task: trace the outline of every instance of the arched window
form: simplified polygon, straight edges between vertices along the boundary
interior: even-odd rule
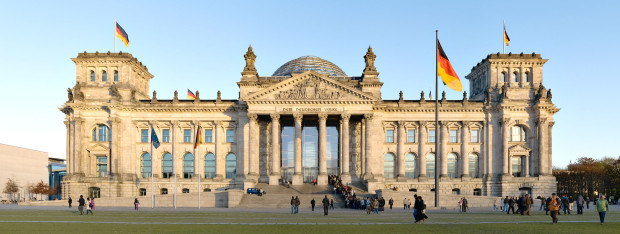
[[[225,168],[226,172],[226,178],[229,179],[234,179],[236,175],[236,157],[233,153],[229,153],[226,157],[226,164]]]
[[[525,142],[526,140],[526,134],[525,129],[521,126],[513,126],[511,129],[511,141],[514,142]]]
[[[408,178],[415,178],[416,159],[415,155],[412,153],[408,153],[405,157],[405,177]]]
[[[194,156],[190,153],[186,153],[183,158],[183,178],[192,178],[194,174]]]
[[[205,174],[205,178],[214,178],[216,173],[216,165],[215,158],[214,154],[210,153],[208,153],[205,157],[205,168],[204,170]]]
[[[513,82],[519,82],[518,77],[518,72],[514,71],[516,72],[513,72],[512,81]]]
[[[107,81],[107,71],[103,71],[102,74],[102,81],[105,82]]]
[[[94,82],[96,81],[95,74],[95,72],[93,71],[91,71],[90,74],[91,81]]]
[[[449,153],[447,159],[447,165],[448,173],[448,177],[453,178],[457,178],[458,176],[458,158],[456,154],[454,153]]]
[[[384,156],[384,178],[387,179],[393,179],[394,177],[394,155],[391,153],[389,153]]]
[[[470,153],[469,156],[469,176],[472,178],[479,178],[479,158],[478,154],[474,153]]]
[[[142,178],[147,178],[151,177],[152,169],[152,156],[148,153],[144,153],[141,157],[141,174]]]
[[[114,81],[117,82],[118,82],[118,71],[114,71]]]
[[[502,72],[501,75],[501,82],[506,82],[506,72]]]
[[[109,129],[106,125],[100,124],[94,129],[93,130],[92,135],[93,141],[98,141],[103,142],[108,141],[109,137]]]
[[[428,153],[426,156],[426,176],[429,178],[435,178],[435,154],[433,153]]]
[[[531,80],[531,75],[529,71],[526,71],[524,75],[525,75],[525,82],[530,82]]]
[[[162,177],[164,178],[168,178],[172,177],[173,169],[173,158],[171,154],[170,153],[166,153],[163,155],[162,162]]]

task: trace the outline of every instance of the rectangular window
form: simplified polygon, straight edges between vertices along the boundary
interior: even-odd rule
[[[479,130],[471,130],[471,142],[474,143],[479,143]]]
[[[107,157],[105,156],[98,156],[97,159],[97,173],[98,177],[106,177],[107,175]]]
[[[227,129],[226,132],[226,142],[229,143],[233,143],[234,141],[234,130],[230,129]]]
[[[394,141],[394,130],[387,130],[386,133],[386,142],[391,143],[395,142]]]
[[[141,142],[148,142],[149,138],[148,134],[149,132],[149,130],[147,129],[142,129],[141,132]]]
[[[435,136],[436,134],[435,135],[435,130],[433,129],[429,129],[428,132],[429,132],[428,137],[428,142],[430,143],[434,143],[436,138]]]
[[[99,141],[102,142],[107,141],[107,129],[109,129],[105,126],[99,126]]]
[[[184,134],[184,142],[187,143],[192,142],[191,135],[191,130],[189,129],[185,129],[183,130]]]
[[[415,136],[415,130],[413,129],[409,129],[411,130],[407,130],[407,142],[409,143],[413,143],[417,142],[415,140],[416,137]]]
[[[520,128],[518,126],[514,126],[513,128],[512,126],[511,137],[511,141],[515,142],[519,142],[520,140]]]
[[[515,177],[521,177],[522,175],[522,158],[520,157],[512,157],[512,175]]]
[[[457,136],[458,130],[450,130],[449,135],[450,133],[450,142],[452,143],[456,143],[458,142],[458,138]]]
[[[206,131],[205,129],[205,141],[206,143],[210,143],[213,142],[212,139],[212,131],[211,129],[207,129]]]
[[[170,130],[168,129],[164,129],[162,132],[162,142],[166,143],[170,142]]]

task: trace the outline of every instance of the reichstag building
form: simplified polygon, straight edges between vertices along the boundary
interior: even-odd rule
[[[327,185],[328,175],[339,175],[344,182],[361,184],[369,193],[397,188],[402,191],[429,192],[434,189],[435,169],[440,171],[440,193],[498,197],[523,193],[546,195],[556,191],[556,182],[552,174],[552,139],[553,115],[560,110],[552,102],[551,92],[543,86],[543,66],[546,61],[540,54],[489,54],[464,77],[469,80],[469,89],[460,100],[447,100],[444,93],[439,98],[439,126],[435,125],[435,102],[422,92],[418,100],[404,100],[401,93],[398,100],[384,100],[381,95],[383,83],[374,64],[376,56],[370,47],[364,57],[366,65],[359,76],[349,76],[333,63],[315,56],[303,56],[285,63],[270,76],[260,76],[254,65],[257,57],[250,47],[244,56],[246,64],[238,82],[239,100],[220,99],[219,91],[215,99],[203,99],[198,91],[195,100],[180,98],[176,90],[172,100],[157,99],[157,91],[150,91],[149,81],[154,77],[142,63],[129,53],[80,53],[73,60],[76,65],[76,85],[68,91],[68,100],[60,109],[66,116],[68,173],[63,182],[63,198],[77,197],[81,194],[97,197],[132,197],[170,194],[176,189],[180,194],[231,189],[241,190],[266,185],[289,183],[294,186],[315,182],[319,185]],[[151,152],[151,128],[157,135],[162,144]],[[203,144],[193,149],[198,126],[201,130]],[[440,141],[439,148],[435,149],[435,141]]]

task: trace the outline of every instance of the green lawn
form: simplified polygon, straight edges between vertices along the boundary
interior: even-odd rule
[[[283,213],[263,212],[259,210],[243,211],[236,210],[226,211],[210,211],[206,209],[199,211],[151,210],[147,209],[138,212],[128,211],[96,210],[95,216],[81,216],[74,210],[12,210],[0,209],[0,233],[17,233],[21,232],[32,233],[89,233],[98,232],[127,233],[144,232],[152,233],[173,232],[177,233],[198,232],[221,233],[289,233],[293,232],[316,233],[408,233],[416,232],[425,233],[431,232],[440,233],[611,233],[617,233],[620,228],[620,218],[617,211],[608,212],[605,225],[598,224],[598,215],[591,210],[580,216],[574,215],[560,215],[560,224],[552,225],[550,217],[535,211],[532,216],[509,215],[497,212],[475,212],[464,214],[442,211],[438,212],[428,211],[429,220],[424,224],[412,224],[411,214],[397,210],[384,212],[379,215],[368,215],[362,212],[353,212],[349,210],[332,212],[328,217],[324,217],[320,211],[310,212],[303,209],[298,215],[291,215],[282,210]]]

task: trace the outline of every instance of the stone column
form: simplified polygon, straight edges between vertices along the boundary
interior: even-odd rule
[[[86,167],[84,167],[82,158],[83,159],[84,157],[82,147],[83,147],[82,140],[83,138],[84,140],[82,126],[84,122],[83,118],[78,117],[74,117],[74,126],[75,124],[74,133],[74,143],[75,151],[73,156],[75,161],[74,165],[77,166],[73,169],[75,174],[79,174],[84,177]]]
[[[109,137],[111,147],[110,151],[109,164],[110,169],[109,174],[115,177],[121,177],[126,176],[122,173],[125,171],[123,167],[128,167],[128,163],[124,163],[124,161],[120,151],[122,131],[120,125],[121,121],[119,117],[114,117],[110,119],[111,126],[110,128],[111,134],[108,134],[110,138]],[[151,156],[151,168],[154,156],[154,155],[157,150],[153,146],[153,152]],[[156,126],[157,121],[153,121],[152,125]]]
[[[70,136],[71,136],[71,125],[69,120],[65,120],[64,123],[66,127],[67,132],[66,139],[66,168],[67,172],[65,173],[69,174],[73,173],[74,168],[70,165],[73,163],[72,157],[74,156],[71,153],[71,140],[72,140]],[[65,199],[64,195],[63,194],[63,199]]]
[[[317,185],[327,185],[327,165],[326,152],[327,154],[326,147],[326,124],[327,114],[319,114],[318,134],[319,140],[319,150],[318,154],[319,158],[319,174],[317,180]]]
[[[426,155],[424,149],[424,144],[425,146],[427,140],[426,137],[427,137],[426,132],[427,130],[426,125],[426,121],[420,121],[419,123],[418,134],[419,138],[418,145],[418,166],[417,170],[418,174],[418,178],[424,180],[426,179]]]
[[[179,134],[178,129],[179,131],[179,121],[174,121],[172,123],[171,132],[172,136],[171,139],[172,145],[171,156],[172,154],[173,168],[172,177],[177,176],[177,179],[180,173],[178,172],[182,172],[182,165],[180,164],[178,159],[179,157],[177,154],[178,146],[177,142],[181,139],[181,142],[183,136]]]
[[[547,167],[546,160],[547,158],[544,150],[545,150],[545,142],[546,123],[547,119],[543,118],[536,121],[538,129],[538,159],[539,175],[547,175],[547,174],[546,165]]]
[[[462,178],[466,178],[470,177],[469,172],[469,159],[468,144],[470,140],[469,138],[468,140],[469,133],[470,135],[469,121],[463,121],[463,125],[461,129],[461,134],[462,138],[461,143],[462,148],[461,151],[461,165],[462,165],[459,171],[461,172],[461,176]]]
[[[524,165],[525,163],[524,168],[524,177],[530,177],[529,170],[529,163],[530,157],[529,155],[525,155],[524,158],[524,162],[525,160]]]
[[[257,123],[257,118],[258,118],[257,114],[253,113],[248,113],[249,123],[249,130],[250,138],[249,149],[250,152],[249,157],[249,176],[252,179],[257,179],[258,173],[258,156],[259,150],[257,146],[258,144],[259,131],[259,127]]]
[[[295,159],[294,174],[292,180],[292,185],[299,185],[303,184],[302,169],[302,126],[303,114],[294,114],[295,130],[295,143],[294,141],[295,149],[295,154],[294,152]]]
[[[448,152],[447,147],[449,135],[447,126],[449,122],[445,121],[440,122],[441,126],[440,151],[440,170],[441,168],[440,178],[446,178],[448,177],[447,172],[447,158]],[[437,131],[436,134],[437,136]]]
[[[365,122],[365,172],[364,179],[368,180],[370,179],[374,179],[374,176],[372,172],[371,158],[373,154],[372,144],[372,124],[373,114],[371,113],[367,113],[369,114],[364,114]]]
[[[511,176],[509,169],[510,167],[510,159],[508,153],[508,142],[509,132],[508,126],[510,122],[510,118],[504,118],[500,123],[502,127],[502,163],[503,161],[502,168],[502,177]]]
[[[545,131],[546,135],[547,133],[548,141],[548,145],[547,156],[545,161],[547,162],[546,174],[548,175],[551,174],[552,170],[552,129],[555,123],[554,121],[551,121],[548,126],[548,131]]]
[[[222,140],[224,140],[226,136],[222,133],[223,131],[223,126],[221,121],[215,121],[214,124],[214,131],[213,131],[215,135],[214,139],[215,143],[215,150],[214,154],[216,163],[216,172],[215,179],[220,180],[225,178],[225,158],[226,156],[221,144],[222,144]]]
[[[350,154],[349,150],[350,150],[349,145],[350,141],[349,137],[349,128],[350,114],[341,114],[342,122],[342,132],[340,133],[342,137],[342,170],[341,179],[344,184],[351,182],[350,169]]]
[[[272,126],[272,138],[271,143],[272,149],[271,147],[272,163],[272,169],[271,173],[269,177],[269,185],[278,185],[281,177],[280,172],[280,124],[279,120],[281,115],[274,113],[271,114]]]
[[[397,135],[398,139],[397,144],[397,165],[398,171],[397,180],[406,180],[405,175],[405,150],[404,150],[406,138],[406,131],[405,127],[406,121],[398,121],[398,131]]]

